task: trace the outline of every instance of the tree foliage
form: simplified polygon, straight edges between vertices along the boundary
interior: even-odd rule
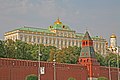
[[[104,58],[100,53],[96,53],[96,57],[101,66],[109,66],[110,65],[112,67],[117,67],[118,65],[117,61],[119,60],[119,67],[120,65],[120,56],[117,55],[119,54],[111,53],[107,54]]]
[[[5,47],[4,43],[5,42],[0,40],[0,57],[5,57],[5,48],[3,47]]]
[[[32,75],[28,75],[25,80],[38,80],[38,77],[36,75],[30,74]]]
[[[71,77],[69,78],[67,79],[69,80],[77,80],[75,78]]]
[[[23,42],[19,40],[14,41],[10,39],[5,41],[0,41],[0,57],[5,58],[13,58],[18,59],[33,60],[38,60],[38,57],[39,51],[42,56],[39,57],[41,57],[41,61],[53,61],[54,57],[55,54],[55,56],[56,62],[65,63],[70,63],[74,64],[77,63],[78,58],[80,53],[81,48],[79,47],[73,46],[75,47],[71,47],[60,49],[55,48],[57,47],[51,46],[45,46],[42,44],[29,44],[25,42]]]
[[[61,52],[62,56],[61,54],[62,59],[62,63],[68,63],[73,64],[77,63],[79,56],[81,48],[79,47],[75,47],[77,46],[71,47],[70,46],[67,48],[65,48],[61,50]]]
[[[97,60],[100,64],[101,66],[105,66],[106,65],[105,60],[105,59],[101,54],[97,53],[95,53]]]
[[[43,55],[39,57],[41,57],[41,61],[50,61],[52,62],[54,58],[55,55],[56,62],[63,63],[65,63],[76,64],[78,60],[81,49],[81,47],[74,46],[72,47],[69,46],[68,48],[59,49],[53,46],[45,46],[42,44],[29,44],[25,42],[23,42],[19,40],[14,41],[9,39],[5,41],[1,41],[0,39],[0,57],[5,58],[13,58],[18,59],[33,60],[38,60],[38,55],[40,51],[40,55],[41,54]],[[108,63],[110,62],[110,66],[115,67],[117,66],[117,55],[112,53],[109,54],[104,57],[99,53],[96,53],[96,57],[101,66],[107,66],[109,65]],[[120,57],[119,55],[119,59],[120,61]],[[119,64],[120,66],[120,62],[119,60]]]
[[[99,77],[98,80],[109,80],[107,78],[103,77]]]

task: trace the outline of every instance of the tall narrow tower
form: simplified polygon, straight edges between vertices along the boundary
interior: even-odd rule
[[[112,48],[116,48],[117,46],[117,42],[115,33],[114,35],[113,33],[110,37],[110,47]]]
[[[93,41],[90,36],[88,32],[87,30],[83,38],[82,43],[82,48],[80,54],[79,61],[78,59],[79,62],[78,63],[84,66],[87,66],[88,74],[88,78],[89,76],[88,80],[93,80],[97,79],[97,78],[99,75],[99,65],[101,64],[98,63],[96,58],[95,57],[95,52],[93,46]]]

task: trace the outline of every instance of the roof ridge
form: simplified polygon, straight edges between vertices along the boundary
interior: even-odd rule
[[[30,28],[37,29],[48,30],[46,29],[36,27],[32,27],[24,26],[24,28]],[[23,28],[22,26],[21,28]]]

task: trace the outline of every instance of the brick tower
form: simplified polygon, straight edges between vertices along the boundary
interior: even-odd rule
[[[80,57],[79,58],[78,63],[84,66],[87,66],[88,72],[88,80],[95,80],[99,77],[100,73],[99,75],[99,70],[100,64],[98,63],[96,58],[95,57],[95,52],[93,46],[93,41],[90,36],[87,30],[83,38],[82,43],[82,48],[80,53]]]

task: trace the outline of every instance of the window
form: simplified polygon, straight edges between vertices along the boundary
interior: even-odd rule
[[[63,39],[61,39],[61,46],[63,46]]]
[[[67,33],[64,33],[65,38],[67,35]]]
[[[55,39],[53,39],[53,44],[55,44]]]
[[[30,35],[29,37],[29,41],[30,43],[32,39]]]
[[[44,37],[42,37],[42,43],[44,43]]]
[[[65,40],[65,47],[67,44],[67,40]]]
[[[27,41],[27,36],[25,36],[25,41]]]
[[[74,33],[73,32],[72,37],[74,37]]]
[[[86,60],[83,61],[86,62]]]
[[[37,42],[40,43],[40,38],[37,38]]]
[[[82,62],[82,59],[79,61]]]
[[[88,45],[88,42],[86,40],[86,45]]]
[[[68,37],[70,37],[70,33],[68,33]]]
[[[98,43],[96,41],[96,49],[98,49]]]
[[[52,28],[52,26],[49,27]]]
[[[63,28],[65,28],[65,25],[63,25]]]
[[[49,44],[53,43],[52,42],[51,37],[49,40]]]
[[[83,45],[85,45],[85,42],[83,42]]]
[[[87,59],[87,62],[89,62],[89,59]]]
[[[46,44],[48,44],[48,38],[46,36]]]
[[[74,39],[72,42],[72,46],[74,46]]]
[[[62,36],[63,36],[63,33],[59,34]]]
[[[34,37],[33,40],[33,42],[36,42],[36,37]]]
[[[69,39],[69,47],[71,43],[71,42]]]
[[[23,40],[23,36],[21,34],[20,36],[20,40]]]
[[[78,41],[76,41],[76,46],[78,46]]]
[[[78,44],[78,45],[82,46],[80,41]]]
[[[57,44],[59,47],[59,39],[57,39]]]

